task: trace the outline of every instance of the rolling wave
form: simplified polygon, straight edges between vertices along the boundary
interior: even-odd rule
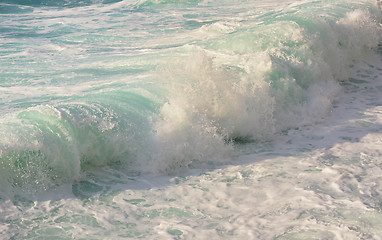
[[[8,66],[16,59],[22,63],[18,69],[22,74],[14,80],[13,75],[1,82],[1,89],[9,92],[2,94],[0,129],[0,181],[3,187],[48,188],[59,183],[78,179],[84,170],[105,165],[116,165],[128,169],[169,173],[197,164],[215,163],[227,160],[234,150],[234,145],[250,141],[269,141],[282,131],[319,122],[330,113],[340,91],[339,81],[346,80],[352,63],[360,60],[378,47],[381,40],[380,14],[376,7],[368,1],[353,5],[310,2],[305,4],[288,4],[286,8],[269,10],[264,14],[258,8],[236,18],[224,18],[225,7],[214,15],[190,13],[184,6],[202,9],[201,1],[142,1],[134,4],[147,10],[128,12],[132,4],[118,1],[21,1],[12,1],[13,5],[68,7],[89,6],[93,4],[116,3],[112,14],[107,7],[100,13],[92,13],[86,23],[99,21],[101,14],[109,13],[105,28],[93,27],[91,32],[83,32],[80,26],[70,23],[73,13],[59,24],[51,25],[48,16],[44,18],[49,32],[33,27],[37,34],[27,37],[33,41],[50,39],[49,44],[33,52],[10,44],[1,46],[7,51]],[[129,24],[130,17],[153,18],[147,24],[137,21],[137,26],[127,25],[127,35],[108,36],[102,32]],[[177,3],[166,16],[149,8],[153,5]],[[42,73],[26,73],[19,69],[35,61]],[[44,68],[50,58],[63,64],[46,72]],[[26,37],[4,33],[5,37],[11,40]],[[132,38],[143,39],[140,45],[133,42]],[[24,63],[32,56],[41,58]],[[62,34],[63,26],[72,28]],[[42,38],[42,34],[51,35],[51,38]],[[25,74],[34,80],[25,80]],[[14,94],[10,94],[10,89],[16,89]],[[10,73],[3,69],[4,76]]]

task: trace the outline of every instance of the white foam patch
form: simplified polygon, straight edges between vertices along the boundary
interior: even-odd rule
[[[354,61],[360,61],[377,46],[381,33],[380,27],[368,12],[358,10],[348,14],[340,20],[334,23],[319,18],[313,24],[320,32],[316,34],[310,34],[309,30],[301,28],[297,21],[284,21],[262,27],[252,26],[252,32],[236,32],[211,41],[211,49],[205,50],[201,47],[184,46],[177,51],[191,57],[176,57],[163,71],[169,91],[168,102],[161,109],[161,118],[155,127],[158,138],[159,145],[181,146],[182,150],[166,152],[167,147],[159,147],[169,163],[174,162],[173,167],[177,165],[186,166],[194,162],[201,162],[214,158],[212,148],[206,147],[206,144],[216,147],[215,154],[221,158],[219,154],[223,152],[225,140],[246,141],[250,140],[267,141],[276,134],[288,129],[318,123],[330,114],[341,90],[338,81],[349,77],[349,65]],[[366,35],[371,35],[370,39],[362,38]],[[229,153],[230,144],[226,144]],[[185,161],[175,159],[190,159]],[[251,29],[248,25],[244,29]],[[258,35],[265,36],[261,39]]]

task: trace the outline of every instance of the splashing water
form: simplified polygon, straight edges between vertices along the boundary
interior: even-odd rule
[[[134,1],[96,0],[82,1],[19,0],[0,2],[0,175],[1,207],[4,211],[0,230],[7,238],[80,237],[153,238],[234,238],[249,237],[258,238],[304,239],[315,234],[324,238],[342,238],[358,236],[376,238],[382,234],[377,230],[379,185],[372,185],[373,177],[364,177],[371,171],[381,171],[376,161],[380,158],[377,141],[379,135],[356,136],[355,131],[379,130],[380,78],[379,60],[369,58],[377,53],[381,42],[381,13],[374,1],[252,1],[154,0]],[[371,112],[373,124],[349,118],[362,110]],[[344,143],[346,139],[357,149],[366,149],[359,155]],[[352,211],[361,213],[362,220],[356,219]],[[326,136],[318,132],[333,129]],[[353,130],[353,120],[361,130]],[[347,225],[351,232],[346,234],[343,226]],[[351,101],[357,103],[353,110],[349,105]],[[365,110],[366,106],[375,106],[375,110]]]

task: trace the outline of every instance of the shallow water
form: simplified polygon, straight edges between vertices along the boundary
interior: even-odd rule
[[[381,38],[380,13],[374,1],[244,1],[143,1],[20,1],[0,2],[0,148],[0,222],[0,233],[6,239],[208,239],[380,239],[381,205],[381,124],[382,60],[378,47]]]

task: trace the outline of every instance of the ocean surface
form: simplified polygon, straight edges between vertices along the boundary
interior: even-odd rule
[[[293,239],[382,239],[382,48],[382,14],[375,0],[0,0],[0,239]]]

